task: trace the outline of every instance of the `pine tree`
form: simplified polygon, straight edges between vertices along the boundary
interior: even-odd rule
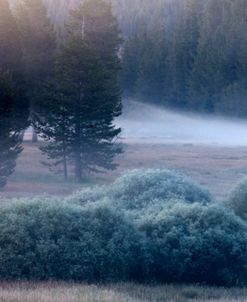
[[[202,4],[201,0],[187,0],[181,9],[181,16],[176,21],[173,31],[173,33],[170,44],[168,46],[168,51],[166,61],[166,74],[164,83],[166,95],[165,96],[166,102],[173,107],[184,108],[188,107],[188,90],[189,80],[194,64],[196,58],[200,27],[199,28],[200,20],[200,15],[202,8]]]
[[[197,54],[189,82],[189,94],[191,107],[197,110],[209,112],[214,112],[214,105],[213,98],[219,87],[224,84],[224,77],[221,68],[222,67],[221,58],[218,54],[218,43],[217,38],[220,29],[222,16],[223,7],[222,6],[224,1],[209,1],[205,7],[205,10],[201,22],[200,38],[198,43]]]
[[[22,56],[21,47],[20,36],[19,32],[17,28],[16,22],[12,14],[7,0],[0,0],[0,71],[9,71],[15,74],[15,76],[19,75],[21,70],[21,64]]]
[[[165,41],[165,34],[164,27],[160,26],[158,30],[152,32],[152,35],[146,34],[142,36],[142,45],[140,50],[141,56],[139,60],[138,77],[136,84],[135,95],[143,100],[149,101],[151,98],[154,103],[160,103],[164,92],[163,90],[164,74],[165,61],[166,51],[164,43]]]
[[[16,5],[15,11],[19,29],[21,34],[21,39],[24,57],[24,73],[26,84],[26,89],[30,102],[30,113],[33,126],[35,123],[34,119],[36,115],[35,112],[38,110],[37,105],[43,106],[37,99],[41,93],[42,87],[48,80],[51,76],[53,71],[55,51],[56,49],[56,35],[51,20],[49,19],[47,10],[43,0],[21,0]],[[36,134],[33,137],[33,141],[37,140]]]
[[[28,107],[24,97],[16,87],[15,83],[13,82],[12,77],[9,73],[1,73],[0,76],[0,188],[4,187],[7,181],[8,176],[10,176],[14,171],[17,159],[22,150],[20,135],[20,132],[28,126]]]
[[[54,54],[56,46],[56,38],[52,23],[48,16],[47,10],[43,0],[22,0],[18,2],[15,10],[19,28],[21,34],[21,38],[24,55],[25,72],[27,84],[29,88],[29,93],[33,96],[39,88],[41,82],[45,82],[50,76],[52,73],[52,68],[54,60]]]
[[[119,46],[121,41],[116,21],[111,12],[110,6],[101,0],[89,0],[75,12],[64,44],[61,48],[57,59],[55,77],[51,87],[46,90],[50,106],[49,112],[41,111],[39,115],[39,121],[36,126],[47,141],[47,145],[42,149],[50,159],[55,159],[55,164],[63,164],[65,179],[67,175],[67,161],[71,162],[74,167],[75,179],[80,182],[91,172],[102,172],[116,167],[114,160],[115,155],[121,152],[121,148],[115,141],[121,130],[114,125],[114,120],[121,112],[121,103],[120,90],[118,82],[118,74],[120,67],[118,55]]]
[[[6,184],[8,176],[13,173],[17,159],[22,150],[20,138],[20,132],[28,126],[27,118],[29,111],[27,99],[24,93],[23,87],[22,66],[22,52],[20,40],[20,35],[14,18],[11,12],[8,2],[5,0],[0,0],[0,189]]]
[[[137,83],[139,76],[140,60],[142,52],[141,51],[143,41],[140,37],[140,35],[136,35],[128,40],[124,45],[122,61],[123,69],[121,75],[122,86],[124,91],[125,95],[130,96],[131,96],[135,95]]]

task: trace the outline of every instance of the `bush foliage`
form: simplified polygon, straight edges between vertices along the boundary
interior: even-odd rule
[[[123,208],[130,210],[139,210],[147,208],[150,204],[152,205],[154,201],[165,203],[175,199],[176,200],[181,200],[187,203],[199,202],[205,204],[211,201],[211,197],[207,190],[204,189],[190,180],[178,174],[165,169],[151,169],[145,170],[141,169],[131,171],[118,179],[115,182],[109,191],[108,196]]]
[[[247,218],[247,180],[245,177],[245,179],[238,183],[234,189],[233,189],[229,195],[228,199],[226,201],[226,205],[233,209],[236,214],[237,215],[243,218]]]
[[[33,201],[11,204],[0,211],[0,278],[5,279],[67,279],[91,281],[122,280],[129,279],[134,268],[140,244],[137,232],[133,227],[122,215],[117,213],[112,209],[105,206],[83,207],[49,201]]]
[[[158,205],[159,210],[164,204],[172,202],[175,200],[180,200],[189,203],[200,202],[198,203],[207,204],[212,200],[210,193],[205,189],[191,180],[178,174],[165,169],[137,169],[129,172],[120,177],[112,184],[108,187],[106,186],[90,188],[74,194],[66,200],[77,204],[84,204],[101,200],[106,199],[114,206],[124,210],[133,211],[140,211],[145,210],[149,207],[155,207]]]
[[[190,205],[178,203],[158,214],[156,218],[149,221],[145,221],[140,227],[145,234],[150,248],[152,257],[151,260],[151,274],[156,280],[164,282],[202,283],[216,285],[240,285],[245,284],[247,277],[247,225],[231,212],[217,205],[211,205],[207,207],[198,204]]]
[[[76,192],[70,196],[66,198],[66,201],[73,204],[84,205],[85,205],[88,203],[92,203],[97,202],[100,200],[101,200],[107,196],[107,187],[101,186],[96,186],[88,188],[87,188],[81,191]]]
[[[16,200],[9,203],[3,202],[0,211],[0,279],[28,279],[45,280],[49,279],[66,280],[81,280],[90,282],[135,280],[164,282],[199,283],[230,286],[247,284],[247,223],[244,215],[245,211],[246,181],[240,184],[231,194],[226,203],[218,204],[212,201],[209,193],[191,181],[167,170],[151,169],[147,170],[135,170],[119,178],[112,186],[98,187],[79,192],[64,200]]]

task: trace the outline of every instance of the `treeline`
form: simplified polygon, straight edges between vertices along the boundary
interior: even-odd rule
[[[151,9],[146,12],[152,16],[149,21],[145,18],[138,22],[139,29],[126,41],[123,56],[124,71],[123,76],[123,85],[127,95],[134,96],[152,102],[168,106],[192,110],[221,113],[241,116],[245,116],[247,112],[246,100],[247,94],[246,70],[247,62],[246,50],[247,46],[247,37],[246,33],[247,23],[246,14],[247,2],[243,0],[180,0],[176,1],[162,1],[146,4]]]
[[[1,142],[0,159],[0,186],[6,184],[6,179],[13,171],[16,159],[22,149],[21,145],[24,129],[31,124],[35,130],[45,141],[40,148],[47,156],[49,160],[47,164],[57,172],[62,172],[66,180],[72,173],[76,181],[80,182],[92,172],[102,172],[106,169],[115,169],[114,156],[121,152],[121,148],[115,141],[121,130],[114,125],[114,118],[121,113],[121,96],[119,82],[120,61],[118,57],[119,48],[122,41],[116,20],[112,13],[110,5],[101,0],[94,0],[86,1],[73,12],[63,33],[63,40],[58,37],[46,6],[43,0],[22,0],[12,4],[12,11],[8,0],[0,0],[0,91],[1,121],[0,136]]]
[[[246,74],[246,62],[247,36],[245,32],[247,25],[246,15],[247,3],[243,0],[158,0],[154,1],[144,0],[109,0],[123,32],[125,41],[122,52],[123,66],[122,85],[126,95],[162,105],[190,110],[212,112],[241,116],[245,116],[247,112],[245,101],[247,95]],[[80,4],[83,0],[59,0],[47,3],[51,16],[60,35],[63,30],[63,26],[68,17],[69,9]]]

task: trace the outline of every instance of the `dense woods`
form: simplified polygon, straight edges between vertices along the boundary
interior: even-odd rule
[[[247,4],[245,0],[159,0],[155,1],[143,0],[112,0],[112,5],[124,35],[125,41],[123,45],[123,71],[122,82],[124,90],[127,96],[135,97],[150,102],[171,107],[199,111],[214,112],[231,115],[246,116],[245,100],[247,95],[246,76],[246,56],[247,38],[245,32],[247,24],[246,14]],[[73,1],[63,1],[49,2],[49,10],[56,23],[56,27],[61,32],[62,25],[68,14],[68,7],[75,7],[79,0]]]
[[[5,185],[6,179],[14,170],[16,159],[22,150],[21,145],[24,130],[30,124],[34,128],[33,142],[37,142],[37,132],[45,141],[40,148],[47,156],[49,160],[47,164],[58,172],[62,171],[66,181],[73,174],[73,179],[80,183],[91,172],[102,172],[106,170],[115,168],[114,157],[121,152],[121,147],[115,142],[122,129],[114,126],[114,118],[121,114],[121,92],[119,82],[120,60],[118,55],[120,46],[122,41],[116,18],[113,16],[110,4],[100,0],[94,0],[86,1],[76,8],[70,16],[66,30],[64,26],[61,37],[54,18],[50,18],[51,12],[43,0],[26,0],[16,1],[0,0],[0,79],[1,131],[0,135],[2,146],[0,155],[2,159],[0,168],[1,186]],[[13,126],[8,125],[13,118],[23,121],[15,121]]]
[[[149,101],[168,106],[202,111],[245,116],[246,112],[246,49],[247,43],[245,31],[247,23],[246,15],[247,5],[246,1],[213,1],[187,0],[185,1],[162,1],[146,4],[156,17],[149,20],[144,18],[139,22],[139,29],[127,39],[124,50],[123,60],[124,64],[123,83],[126,93],[132,96],[136,96]]]
[[[0,81],[0,188],[6,185],[7,177],[13,173],[18,156],[22,150],[21,143],[21,132],[28,126],[29,102],[24,89],[25,83],[23,79],[23,71],[22,67],[23,61],[23,57],[21,45],[20,34],[15,20],[9,7],[8,2],[1,0],[0,3]]]

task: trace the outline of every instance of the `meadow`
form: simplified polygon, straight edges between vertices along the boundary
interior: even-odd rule
[[[124,153],[115,160],[119,163],[119,168],[115,171],[111,171],[101,175],[93,175],[89,181],[82,184],[77,184],[73,182],[64,183],[62,177],[51,172],[41,162],[45,161],[45,158],[38,149],[38,145],[28,142],[24,142],[24,150],[17,162],[16,172],[10,178],[6,187],[0,192],[0,196],[7,197],[31,197],[41,195],[66,196],[81,188],[96,184],[102,184],[111,182],[124,173],[129,170],[137,168],[166,168],[181,172],[195,180],[209,189],[212,194],[220,198],[224,197],[229,189],[233,187],[236,183],[247,175],[247,147],[232,147],[219,145],[185,144],[170,142],[147,142],[141,141],[129,141],[124,144]]]
[[[111,285],[90,285],[62,283],[17,283],[7,284],[2,283],[0,286],[0,301],[3,302],[193,302],[207,302],[211,301],[224,302],[236,302],[247,301],[247,289],[241,288],[234,288],[230,289],[224,288],[215,288],[195,286],[177,286],[173,285],[153,286],[137,285],[132,283]]]

